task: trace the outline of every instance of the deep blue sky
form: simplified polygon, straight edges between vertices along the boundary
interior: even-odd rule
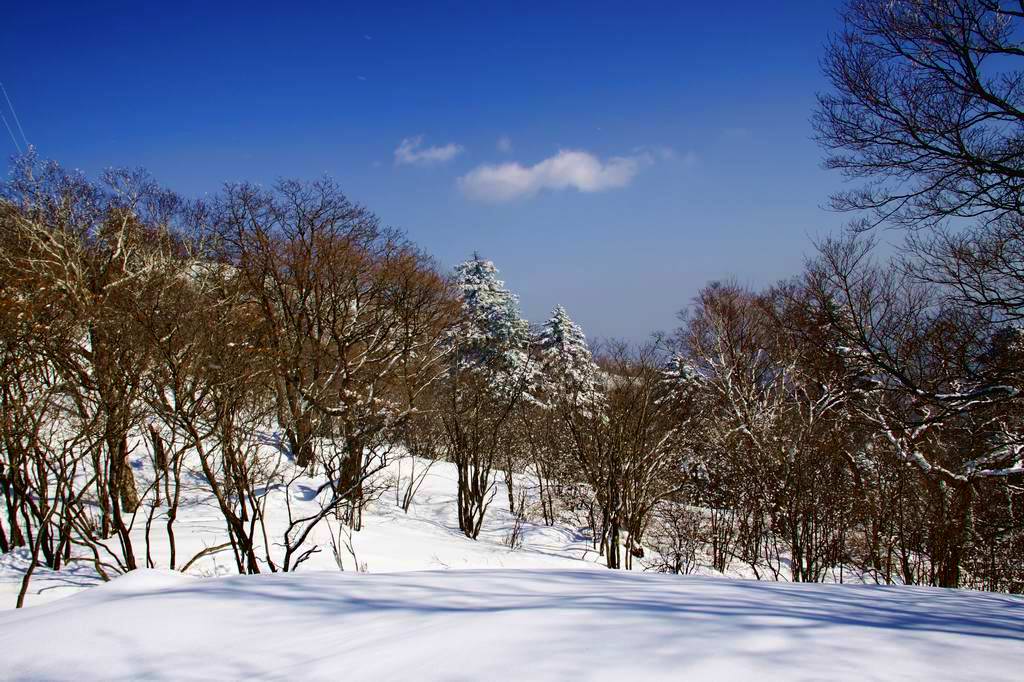
[[[837,2],[736,0],[704,3],[411,3],[404,5],[325,3],[8,3],[0,20],[0,74],[27,135],[42,155],[93,174],[107,166],[146,166],[164,184],[190,196],[216,191],[224,181],[332,175],[352,198],[366,205],[450,266],[475,250],[495,261],[531,321],[541,321],[554,304],[564,304],[591,337],[643,338],[652,330],[673,328],[676,314],[709,279],[730,277],[756,287],[797,272],[811,250],[810,237],[834,230],[846,220],[821,208],[841,178],[820,169],[822,154],[811,139],[809,120],[816,92],[826,87],[818,64],[827,35],[838,28]],[[482,165],[518,163],[537,184],[504,201],[486,201],[458,181]],[[562,168],[532,167],[562,150],[586,152],[610,175],[583,190],[558,185]],[[462,150],[446,161],[397,163],[395,151],[403,139],[424,136],[414,153],[451,144]],[[15,151],[6,131],[0,127],[0,153]]]

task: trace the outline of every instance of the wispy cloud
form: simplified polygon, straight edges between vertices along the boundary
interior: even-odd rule
[[[499,137],[496,143],[497,150],[503,153],[508,153],[512,151],[513,147],[511,139],[507,136],[503,135],[504,136]]]
[[[450,143],[443,146],[437,146],[423,147],[423,135],[403,139],[399,145],[394,151],[395,165],[426,165],[449,162],[464,150],[462,146],[454,143]]]
[[[651,162],[650,156],[612,157],[603,161],[589,152],[577,150],[561,150],[556,154],[531,166],[524,166],[516,162],[480,165],[458,179],[459,188],[470,198],[484,201],[503,202],[533,195],[542,190],[554,190],[573,189],[588,193],[624,187],[629,184],[644,164]]]

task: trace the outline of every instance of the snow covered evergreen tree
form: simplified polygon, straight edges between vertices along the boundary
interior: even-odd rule
[[[689,400],[696,393],[705,388],[707,381],[690,359],[681,354],[677,353],[670,356],[663,374],[669,390],[666,399],[678,401]]]
[[[569,316],[566,310],[560,305],[555,307],[549,319],[545,322],[537,340],[546,393],[550,396],[559,395],[570,400],[574,406],[592,410],[601,403],[599,368],[594,361],[582,330]]]
[[[508,397],[509,392],[521,391],[528,387],[534,373],[528,353],[529,339],[529,324],[521,317],[517,296],[509,291],[498,277],[498,271],[493,263],[474,254],[472,258],[458,265],[455,270],[457,286],[462,296],[465,320],[453,333],[458,369],[475,371],[487,375],[490,386],[500,395]]]
[[[485,513],[494,493],[493,471],[509,448],[512,416],[517,406],[525,399],[531,399],[537,372],[530,355],[530,326],[520,315],[517,297],[506,289],[494,264],[475,255],[455,269],[456,285],[462,296],[463,320],[451,334],[452,358],[441,412],[449,456],[456,466],[458,477],[459,528],[469,537],[475,539],[479,534]]]

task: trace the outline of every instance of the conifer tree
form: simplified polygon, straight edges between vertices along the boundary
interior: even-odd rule
[[[550,317],[544,324],[537,341],[539,347],[541,368],[548,398],[558,395],[570,399],[574,406],[591,409],[601,403],[599,370],[593,358],[582,329],[570,318],[566,310],[560,305],[554,308]]]
[[[523,399],[531,399],[537,371],[530,357],[530,325],[520,316],[517,297],[506,289],[494,264],[475,255],[455,269],[456,286],[462,297],[463,321],[451,332],[452,361],[445,389],[447,393],[442,414],[449,455],[456,466],[458,477],[458,505],[460,529],[469,537],[475,539],[479,534],[485,513],[494,495],[493,470],[509,447],[513,412]]]
[[[474,254],[472,258],[458,265],[455,270],[457,288],[461,292],[465,319],[454,333],[454,342],[459,369],[474,371],[486,376],[489,386],[498,395],[507,397],[510,391],[522,390],[531,376],[528,352],[529,336],[529,325],[520,315],[518,297],[507,289],[504,282],[498,278],[498,271],[493,263]]]

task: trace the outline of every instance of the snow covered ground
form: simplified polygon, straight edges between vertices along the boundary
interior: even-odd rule
[[[1024,664],[1024,598],[941,589],[839,585],[806,585],[607,571],[584,535],[567,523],[551,527],[526,523],[522,548],[512,550],[504,544],[513,522],[501,484],[478,542],[459,533],[455,513],[455,471],[448,463],[435,463],[407,514],[397,505],[393,480],[410,472],[408,458],[380,476],[381,495],[367,510],[364,529],[354,534],[340,572],[328,539],[333,527],[325,525],[316,541],[323,549],[295,574],[237,576],[227,553],[202,558],[185,574],[167,570],[138,570],[106,584],[83,562],[56,573],[39,568],[25,610],[0,612],[0,679],[236,679],[241,677],[460,680],[491,679],[887,679],[1020,679]],[[187,496],[177,527],[179,565],[201,549],[224,542],[220,514],[198,487]],[[13,607],[25,559],[24,552],[0,556],[0,607]],[[313,479],[292,489],[292,506],[315,505]],[[157,523],[154,527],[152,560],[159,569],[169,558]],[[283,523],[284,493],[277,491],[269,506],[272,525]],[[136,547],[143,547],[144,520],[134,530]],[[141,466],[136,475],[144,482],[148,472]]]
[[[517,679],[522,680],[692,680],[773,679],[800,680],[1019,680],[1024,664],[1024,601],[1004,595],[924,588],[791,584],[590,570],[491,569],[370,574],[322,572],[199,579],[164,570],[141,570],[94,589],[42,606],[0,614],[1,676],[7,679],[236,679],[255,677],[274,679],[443,680]]]
[[[413,457],[394,462],[376,477],[373,487],[382,489],[376,500],[370,503],[364,515],[363,530],[352,534],[351,544],[354,556],[341,544],[341,557],[345,571],[365,570],[372,573],[418,570],[477,568],[563,568],[603,570],[603,559],[594,552],[590,539],[565,524],[548,527],[540,523],[524,523],[521,546],[513,551],[504,544],[513,524],[504,484],[499,482],[479,540],[467,539],[458,528],[456,505],[456,473],[453,464],[439,461],[431,466],[407,514],[397,504],[394,481],[407,481],[412,471]],[[226,542],[225,526],[213,498],[198,485],[186,494],[175,527],[178,567],[200,551]],[[29,606],[46,603],[102,583],[89,564],[79,563],[57,573],[38,567],[25,602]],[[0,556],[0,609],[13,609],[28,554],[23,550]],[[331,533],[337,534],[341,527],[332,517],[321,524],[311,541],[322,549],[300,567],[300,571],[339,569],[331,547]],[[200,577],[222,576],[237,573],[229,549],[196,561],[188,573]],[[297,517],[319,508],[311,492],[323,482],[323,478],[311,478],[293,487],[291,505]],[[151,531],[152,560],[156,568],[169,568],[169,553],[162,520],[158,514]],[[286,515],[283,490],[272,492],[267,514],[272,538],[283,535]],[[144,566],[145,514],[140,512],[133,529],[133,542]],[[144,486],[151,473],[138,458],[137,482]],[[417,474],[428,463],[415,460]],[[520,476],[519,483],[530,486],[530,478]]]

